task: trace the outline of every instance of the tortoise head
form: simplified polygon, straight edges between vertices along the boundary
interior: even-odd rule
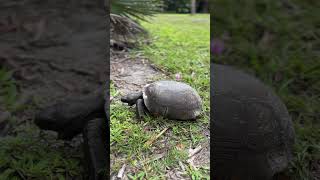
[[[126,95],[122,97],[121,96],[121,101],[125,103],[127,103],[131,106],[135,104],[138,99],[142,99],[142,93],[141,91],[139,92],[131,93]]]

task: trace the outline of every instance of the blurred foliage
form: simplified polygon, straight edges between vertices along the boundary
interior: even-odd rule
[[[9,136],[5,138],[1,138],[0,145],[0,180],[23,179],[72,179],[77,177],[81,177],[81,171],[83,171],[80,162],[81,157],[79,156],[80,152],[69,149],[68,150],[62,146],[58,147],[51,146],[51,144],[36,137],[37,129],[28,129],[14,137]]]
[[[160,11],[162,6],[162,0],[111,0],[111,13],[126,17],[128,18],[142,20],[146,20],[146,17],[151,16],[155,13]]]
[[[161,11],[162,5],[162,0],[111,0],[111,12],[110,16],[111,26],[111,31],[112,39],[118,39],[116,40],[125,39],[126,42],[130,39],[136,39],[137,35],[147,34],[143,27],[139,24],[138,20],[147,21],[149,17],[156,13]]]
[[[190,8],[191,0],[164,0],[165,2],[165,10],[169,12],[182,13],[190,13]]]
[[[258,77],[273,88],[286,104],[296,126],[297,140],[295,151],[295,159],[290,169],[290,174],[297,179],[312,179],[311,164],[320,159],[320,134],[319,130],[320,126],[320,39],[320,16],[319,12],[320,6],[320,1],[312,0],[287,0],[273,1],[263,0],[259,1],[247,0],[231,1],[233,0],[217,0],[212,6],[212,22],[211,30],[213,41],[221,40],[224,44],[224,50],[222,54],[213,54],[212,59],[215,63],[227,64],[237,66]],[[317,167],[320,172],[320,165]]]
[[[17,99],[17,89],[15,83],[15,82],[12,77],[13,72],[11,71],[9,71],[3,68],[0,68],[0,105],[2,105],[6,107],[7,109],[12,110],[13,106]]]
[[[190,7],[191,5],[191,0],[164,0],[164,11],[168,12],[181,13],[190,13],[191,9]],[[196,0],[197,12],[207,12],[208,8],[209,0]]]
[[[4,137],[0,137],[0,180],[27,179],[72,179],[78,177],[84,177],[81,173],[83,173],[84,169],[81,165],[82,154],[79,149],[72,149],[63,146],[61,141],[59,146],[55,138],[51,136],[45,137],[45,135],[39,133],[39,129],[32,123],[29,121],[22,122],[18,120],[15,113],[18,107],[16,104],[19,98],[16,81],[13,78],[13,71],[2,68],[0,70],[0,114],[2,110],[8,110],[12,116],[4,122],[5,121],[0,122],[6,127],[10,127],[10,134]],[[32,108],[30,103],[27,108]]]

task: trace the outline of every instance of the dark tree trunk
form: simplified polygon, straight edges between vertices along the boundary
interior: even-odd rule
[[[195,14],[196,12],[196,0],[191,0],[191,14]]]

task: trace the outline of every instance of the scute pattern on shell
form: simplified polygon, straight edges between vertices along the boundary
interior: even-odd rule
[[[200,115],[201,109],[201,99],[197,92],[193,88],[188,85],[184,83],[173,81],[158,81],[151,84],[146,85],[143,90],[144,102],[147,108],[153,115],[158,116],[162,116],[166,117],[170,119],[185,120],[194,119]]]
[[[294,131],[291,119],[285,106],[282,102],[279,97],[275,95],[271,89],[254,77],[228,66],[213,64],[213,70],[211,76],[213,80],[211,87],[213,95],[211,101],[213,101],[215,108],[212,109],[213,113],[211,122],[213,128],[213,154],[214,152],[213,160],[214,164],[213,168],[217,176],[227,176],[231,174],[236,174],[243,178],[267,179],[272,177],[276,173],[283,171],[288,165],[291,160],[294,141]]]

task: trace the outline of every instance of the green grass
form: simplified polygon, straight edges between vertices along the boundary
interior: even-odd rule
[[[197,90],[204,101],[204,111],[209,113],[209,99],[210,95],[209,91],[210,83],[210,55],[209,51],[210,45],[210,19],[209,15],[198,15],[194,16],[186,15],[177,15],[171,14],[167,15],[162,15],[158,16],[152,20],[152,23],[142,23],[148,30],[153,38],[152,44],[144,47],[142,51],[150,60],[161,68],[170,73],[173,80],[176,73],[181,73],[184,82],[192,85]]]
[[[17,99],[17,93],[16,82],[13,80],[12,75],[13,72],[2,68],[0,70],[0,102],[2,106],[7,108],[6,109],[13,111],[15,110],[14,105]]]
[[[56,179],[63,180],[78,177],[82,177],[84,170],[81,164],[82,152],[73,148],[64,147],[62,142],[57,142],[54,136],[44,134],[40,134],[39,129],[35,127],[32,122],[26,122],[18,125],[18,120],[15,114],[18,110],[22,110],[25,108],[32,108],[32,104],[26,107],[17,106],[16,103],[19,97],[17,90],[16,83],[12,77],[12,73],[5,69],[0,69],[0,102],[1,110],[7,109],[13,116],[8,121],[9,126],[13,127],[13,135],[11,136],[0,137],[0,179],[10,180],[31,179]]]
[[[21,133],[15,137],[9,137],[2,139],[1,138],[0,147],[1,145],[0,152],[1,157],[0,162],[0,166],[1,172],[0,179],[60,179],[65,179],[73,177],[79,177],[79,176],[83,170],[80,164],[80,160],[81,156],[79,156],[80,152],[71,152],[75,150],[68,150],[62,147],[58,148],[53,147],[49,144],[43,142],[39,142],[40,139],[31,135],[30,131],[29,133]],[[37,131],[34,128],[33,131]]]
[[[116,163],[110,170],[116,172],[121,168],[124,163],[131,167],[127,175],[132,179],[162,179],[165,177],[166,169],[180,168],[179,161],[187,166],[187,151],[190,146],[194,148],[205,141],[206,137],[202,134],[204,129],[209,129],[209,103],[210,71],[209,67],[210,59],[209,49],[210,39],[210,20],[209,15],[200,15],[192,16],[188,15],[164,14],[155,16],[149,23],[142,23],[145,28],[149,31],[152,42],[150,45],[144,46],[132,52],[132,54],[141,53],[145,56],[158,67],[168,73],[170,79],[175,79],[175,74],[179,72],[182,76],[182,81],[188,83],[198,91],[203,101],[203,110],[202,117],[196,122],[179,122],[158,118],[147,117],[140,122],[135,116],[135,108],[126,106],[117,100],[111,103],[111,150],[112,154],[121,156],[116,159]],[[186,172],[186,176],[196,179],[200,177],[208,180],[209,170],[196,170],[190,167]],[[143,145],[154,136],[160,133],[164,128],[170,128],[150,146]],[[111,83],[111,96],[117,96],[117,90]],[[161,159],[154,159],[162,153],[166,154]]]
[[[223,54],[213,57],[213,61],[219,63],[235,65],[255,75],[274,88],[275,92],[280,96],[287,106],[295,125],[296,133],[296,139],[295,157],[288,173],[297,180],[312,179],[312,175],[310,171],[310,166],[311,162],[320,159],[320,90],[320,58],[319,54],[320,36],[320,17],[318,11],[320,7],[320,2],[311,0],[297,0],[287,1],[292,8],[288,8],[288,5],[284,6],[280,1],[258,1],[244,0],[240,1],[224,0],[217,0],[214,6],[214,11],[212,15],[215,19],[212,28],[212,36],[216,39],[222,39],[225,43],[225,50]]]

